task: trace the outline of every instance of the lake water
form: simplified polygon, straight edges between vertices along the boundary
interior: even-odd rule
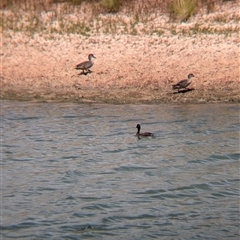
[[[239,104],[177,105],[115,105],[59,103],[37,103],[1,101],[2,152],[1,171],[1,239],[116,239],[239,239],[239,157]],[[135,136],[137,123],[141,123],[142,131],[153,131],[156,138],[139,139]]]

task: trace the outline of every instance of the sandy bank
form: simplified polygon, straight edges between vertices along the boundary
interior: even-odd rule
[[[239,102],[240,98],[239,85],[239,41],[237,35],[227,37],[223,35],[201,35],[188,37],[184,36],[149,36],[145,37],[124,35],[115,37],[104,35],[91,37],[71,36],[55,36],[55,40],[47,40],[37,35],[32,39],[17,33],[12,39],[4,39],[2,59],[3,67],[2,78],[1,99],[11,99],[45,101],[103,102],[116,103],[150,103],[173,102],[190,102],[194,103],[215,102]],[[179,94],[173,94],[171,88],[172,84],[186,77],[191,71],[196,77],[190,87],[195,90]],[[78,75],[79,72],[73,68],[76,64],[87,59],[88,53],[93,53],[97,58],[90,74],[86,75]]]
[[[96,19],[92,18],[92,24],[101,23],[101,28],[92,28],[88,35],[72,34],[65,32],[52,34],[49,28],[48,33],[44,33],[39,30],[39,26],[32,32],[30,37],[23,33],[24,25],[21,31],[5,30],[2,36],[1,57],[2,69],[0,99],[11,99],[41,101],[104,102],[111,103],[143,103],[188,102],[195,103],[218,102],[240,102],[240,93],[239,89],[240,77],[240,64],[239,51],[240,47],[239,34],[239,5],[237,1],[218,6],[215,13],[194,15],[187,23],[179,23],[171,22],[166,14],[158,12],[149,15],[149,19],[136,22],[130,21],[122,12],[117,15],[99,15]],[[192,91],[176,94],[172,90],[171,85],[186,77],[190,72],[196,76],[191,85]],[[97,58],[90,74],[84,75],[78,75],[78,71],[74,69],[75,65],[86,60],[89,53],[93,53]],[[77,13],[64,15],[64,19],[69,19],[66,23],[71,24],[70,19],[74,17],[80,20],[82,15]],[[8,23],[13,24],[11,16],[12,12],[3,11],[5,17],[9,16]],[[110,33],[103,32],[111,26],[115,26]],[[121,29],[132,29],[121,34]],[[39,22],[41,19],[42,13],[39,13]],[[62,31],[65,25],[59,23],[62,27]],[[134,19],[134,15],[129,17]]]

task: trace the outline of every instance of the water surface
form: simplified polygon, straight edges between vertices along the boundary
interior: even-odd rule
[[[3,101],[1,113],[2,123],[2,168],[1,172],[2,186],[2,231],[2,239],[149,239],[239,239],[239,118],[239,105],[223,104],[195,105],[122,105],[50,103],[34,103]],[[153,131],[156,138],[139,139],[135,136],[137,123],[141,123],[142,131]]]

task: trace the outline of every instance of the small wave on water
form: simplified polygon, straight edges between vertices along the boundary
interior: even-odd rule
[[[33,103],[3,101],[1,114],[2,122],[2,168],[1,172],[2,186],[2,204],[1,239],[142,239],[239,239],[239,127],[239,106],[228,104],[188,105],[128,105]],[[136,135],[136,123],[141,123],[142,130],[154,132],[155,138],[138,139]]]

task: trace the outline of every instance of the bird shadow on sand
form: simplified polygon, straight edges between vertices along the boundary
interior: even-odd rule
[[[190,88],[188,89],[184,89],[177,92],[173,92],[173,94],[177,94],[189,92],[195,90],[194,88]]]
[[[78,74],[76,74],[80,76],[81,75],[86,75],[92,73],[92,71],[90,70],[87,72],[82,71],[82,72]]]

